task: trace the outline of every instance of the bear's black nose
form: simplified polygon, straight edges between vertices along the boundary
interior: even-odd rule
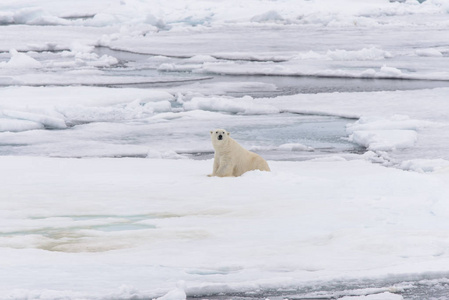
[[[222,134],[221,136],[220,134],[218,137],[218,140],[222,140],[223,138]]]

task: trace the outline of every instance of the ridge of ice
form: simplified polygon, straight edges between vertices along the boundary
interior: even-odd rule
[[[42,64],[38,61],[24,53],[20,53],[16,50],[11,48],[10,53],[11,57],[9,61],[5,63],[0,63],[0,69],[2,68],[15,69],[24,69],[28,68],[33,69],[42,67]]]
[[[196,97],[192,98],[189,102],[185,102],[183,106],[185,110],[198,110],[218,111],[232,113],[237,114],[274,114],[279,113],[279,109],[273,106],[260,104],[256,105],[251,102],[247,101],[253,98],[247,96],[240,99],[231,99],[215,97],[211,98],[206,98]]]
[[[156,300],[185,300],[187,296],[185,292],[186,285],[184,281],[180,281],[176,284],[176,288],[170,291],[166,294],[165,295],[155,299]]]

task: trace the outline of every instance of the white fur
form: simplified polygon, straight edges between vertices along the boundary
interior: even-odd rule
[[[223,129],[217,129],[210,132],[213,146],[215,150],[213,170],[212,174],[207,176],[229,177],[227,176],[239,176],[248,171],[254,170],[271,171],[267,163],[262,157],[255,153],[248,151],[238,144],[235,140],[230,137],[230,133]],[[218,140],[221,134],[222,140]]]

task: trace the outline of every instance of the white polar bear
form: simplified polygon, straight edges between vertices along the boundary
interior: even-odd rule
[[[255,153],[248,151],[238,144],[235,140],[230,137],[230,133],[223,129],[217,129],[210,132],[213,146],[215,150],[213,170],[212,174],[208,175],[209,176],[227,177],[230,176],[239,176],[248,171],[254,170],[271,171],[267,163],[262,157]]]

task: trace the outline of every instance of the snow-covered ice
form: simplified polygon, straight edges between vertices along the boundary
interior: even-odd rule
[[[0,239],[2,262],[1,294],[32,298],[44,297],[49,293],[92,299],[116,293],[121,285],[132,286],[140,297],[161,296],[174,288],[177,281],[185,280],[187,295],[300,286],[318,281],[446,271],[448,239],[446,228],[449,209],[447,203],[449,173],[447,169],[429,175],[384,167],[361,160],[332,159],[298,162],[269,162],[273,172],[251,172],[239,178],[206,178],[213,161],[149,159],[69,159],[18,157],[1,157],[2,171],[2,231]]]
[[[449,164],[449,47],[447,41],[449,5],[445,0],[407,1],[306,0],[190,1],[131,0],[109,1],[2,0],[0,4],[0,280],[0,299],[183,299],[194,296],[224,300],[233,296],[257,299],[311,298],[357,300],[419,299],[422,287],[432,287],[435,297],[446,297],[448,268]],[[213,149],[208,136],[211,128],[226,128],[241,145],[266,157],[273,172],[250,172],[238,178],[209,178]]]

